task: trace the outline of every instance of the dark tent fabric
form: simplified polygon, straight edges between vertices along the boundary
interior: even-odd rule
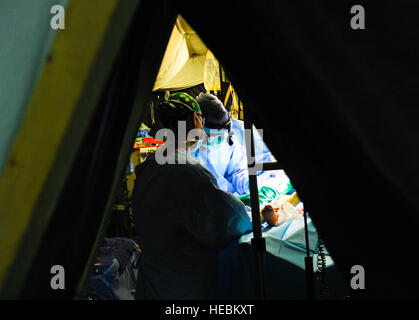
[[[264,139],[292,180],[339,269],[349,285],[352,275],[350,271],[352,265],[362,265],[365,269],[365,290],[352,290],[352,296],[362,298],[390,298],[419,297],[419,275],[417,269],[417,235],[419,207],[419,96],[418,91],[419,59],[419,5],[413,1],[337,1],[289,0],[271,1],[249,0],[228,2],[215,0],[208,7],[198,10],[187,1],[176,1],[181,14],[225,67],[256,126],[264,130]],[[364,5],[366,30],[353,30],[350,26],[352,5]]]

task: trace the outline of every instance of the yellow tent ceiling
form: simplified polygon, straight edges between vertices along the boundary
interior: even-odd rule
[[[165,52],[162,62],[153,90],[179,90],[191,87],[203,83],[204,66],[206,55],[208,49],[196,33],[181,16],[178,16]]]

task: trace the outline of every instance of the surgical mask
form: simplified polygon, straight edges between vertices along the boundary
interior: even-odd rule
[[[203,144],[208,147],[215,148],[219,146],[226,141],[228,134],[228,129],[219,129],[221,130],[206,128],[208,127],[204,127],[204,131],[206,135],[204,139],[204,143]]]

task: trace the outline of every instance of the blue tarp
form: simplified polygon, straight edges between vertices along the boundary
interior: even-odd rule
[[[50,26],[50,19],[54,16],[50,13],[52,5],[67,5],[68,0],[15,0],[11,1],[0,1],[0,130],[1,134],[0,145],[0,174],[22,119],[25,113],[33,88],[36,84],[56,33]]]

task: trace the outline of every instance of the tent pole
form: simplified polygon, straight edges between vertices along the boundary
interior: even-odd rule
[[[257,178],[255,167],[256,164],[253,132],[252,128],[252,124],[249,120],[248,113],[246,113],[244,118],[245,134],[245,138],[246,144],[248,165],[249,183],[250,194],[252,213],[253,237],[251,241],[255,257],[256,275],[256,288],[259,300],[267,299],[266,277],[265,270],[265,262],[266,245],[265,240],[262,236],[260,214],[259,197],[258,193]],[[250,144],[247,140],[249,135],[245,133],[250,131]]]
[[[219,97],[220,101],[224,101],[225,97],[225,88],[224,88],[222,72],[223,71],[222,68],[221,64],[219,62],[219,71],[220,87],[220,95]]]

